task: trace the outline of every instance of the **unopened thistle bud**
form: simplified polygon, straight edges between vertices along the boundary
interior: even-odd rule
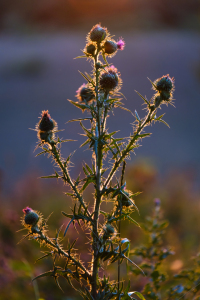
[[[106,240],[112,237],[115,233],[115,229],[111,224],[107,224],[104,226],[104,230],[103,239]]]
[[[172,91],[174,88],[174,79],[172,78],[168,75],[165,75],[160,78],[154,81],[154,89],[155,89],[160,92],[172,92]]]
[[[106,55],[111,56],[115,54],[117,52],[118,48],[117,43],[113,40],[108,40],[104,43],[103,47],[103,51]]]
[[[55,120],[51,119],[49,112],[48,114],[48,109],[47,111],[42,111],[42,116],[40,120],[36,126],[36,130],[38,131],[38,135],[37,133],[39,140],[41,140],[43,142],[50,143],[54,136],[54,132],[57,128],[57,122],[56,124]]]
[[[84,101],[88,102],[94,99],[95,99],[95,95],[92,89],[86,85],[84,83],[77,91],[76,97],[77,97],[80,102],[84,102]]]
[[[39,220],[39,216],[35,211],[28,207],[27,206],[24,210],[23,208],[23,211],[25,215],[24,219],[24,223],[27,225],[33,226],[37,224]]]
[[[174,87],[174,79],[172,78],[168,75],[165,75],[160,78],[154,81],[154,84],[153,89],[157,90],[158,92],[159,93],[155,95],[155,106],[157,107],[160,105],[161,101],[169,101],[172,99]]]
[[[89,37],[88,38],[93,42],[101,43],[105,38],[107,34],[107,29],[102,27],[98,24],[97,24],[94,26],[93,27],[89,33]]]
[[[52,119],[51,118],[49,112],[48,114],[48,110],[46,111],[42,111],[42,115],[41,119],[38,124],[38,129],[42,131],[50,131],[54,129],[56,125],[56,122]]]
[[[87,55],[91,56],[89,55],[94,56],[95,55],[96,49],[95,45],[91,43],[89,44],[87,44],[85,48],[85,51],[84,51]]]
[[[101,73],[99,82],[101,89],[105,91],[106,92],[108,92],[112,90],[119,89],[121,84],[121,79],[118,73],[118,69],[113,66],[111,66],[104,69],[106,70]]]

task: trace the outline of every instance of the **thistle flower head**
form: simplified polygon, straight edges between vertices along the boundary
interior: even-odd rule
[[[159,198],[155,198],[154,201],[154,203],[156,207],[160,206],[161,202]]]
[[[165,75],[160,78],[156,79],[153,84],[153,89],[159,92],[154,96],[155,102],[155,106],[158,107],[161,103],[163,101],[169,102],[172,98],[174,89],[174,79],[169,76],[169,74],[167,75]]]
[[[104,69],[106,70],[101,73],[99,82],[101,89],[107,92],[114,90],[119,90],[120,88],[121,83],[121,79],[118,72],[117,67],[116,69],[113,65]]]
[[[26,214],[30,213],[32,210],[30,207],[27,207],[22,210],[25,214]]]
[[[51,118],[49,112],[48,114],[48,110],[46,111],[44,111],[46,110],[42,111],[42,116],[38,124],[38,129],[42,131],[49,131],[54,129],[56,125],[56,122],[52,119]]]
[[[36,124],[36,129],[38,133],[37,134],[39,140],[46,143],[50,143],[53,138],[54,138],[54,133],[56,129],[57,131],[57,125],[56,121],[52,119],[48,111],[49,110],[43,111],[42,112],[40,121]]]
[[[120,38],[118,42],[117,40],[117,48],[120,50],[124,50],[125,44],[125,43],[122,38],[121,39]]]
[[[106,37],[107,35],[107,28],[101,27],[100,24],[96,24],[96,25],[92,27],[91,31],[89,33],[88,39],[93,42],[101,43]]]
[[[106,41],[103,46],[102,49],[103,47],[103,51],[106,55],[111,56],[112,56],[117,52],[118,48],[117,43],[113,40],[106,40]]]
[[[172,91],[174,88],[174,79],[169,76],[169,74],[167,75],[165,75],[160,78],[159,78],[154,81],[154,85],[155,85],[153,88],[160,92],[166,91],[164,92],[172,92]]]
[[[115,228],[110,224],[108,223],[104,226],[103,231],[104,229],[103,239],[106,240],[114,236],[116,232]]]
[[[39,220],[40,217],[39,216],[35,211],[28,207],[27,207],[23,209],[23,211],[25,215],[24,220],[23,220],[25,225],[28,225],[33,226],[37,224]]]
[[[85,47],[84,52],[89,56],[94,56],[96,51],[96,46],[92,43],[88,43]]]
[[[95,95],[92,89],[85,84],[84,84],[79,87],[79,89],[75,92],[77,93],[76,96],[80,102],[86,101],[87,102],[91,101],[91,100],[95,99]]]

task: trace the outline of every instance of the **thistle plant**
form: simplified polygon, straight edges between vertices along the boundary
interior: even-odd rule
[[[83,177],[78,176],[76,179],[72,179],[70,172],[71,155],[65,160],[61,153],[61,144],[72,140],[63,140],[58,137],[58,131],[57,123],[51,117],[48,111],[43,111],[39,122],[36,126],[37,136],[39,141],[37,147],[42,149],[41,154],[48,154],[58,167],[59,171],[52,175],[45,177],[60,179],[72,190],[66,194],[74,200],[71,214],[62,211],[63,216],[70,220],[65,228],[61,227],[53,238],[48,236],[47,227],[47,220],[41,214],[28,207],[23,210],[24,214],[22,223],[28,231],[24,238],[34,239],[48,249],[42,258],[51,257],[53,262],[53,269],[36,277],[35,279],[47,276],[53,277],[60,289],[59,277],[64,277],[73,288],[73,281],[78,281],[78,290],[84,299],[121,299],[132,298],[136,296],[140,299],[146,299],[139,291],[130,291],[130,284],[125,286],[120,277],[120,266],[125,260],[140,272],[144,273],[142,269],[133,261],[129,258],[130,242],[126,237],[121,237],[122,220],[128,220],[138,227],[139,225],[132,217],[132,213],[138,210],[134,200],[138,193],[127,190],[124,178],[126,166],[126,161],[139,145],[142,139],[150,135],[144,131],[146,127],[156,122],[165,122],[158,113],[163,104],[172,104],[174,81],[168,74],[150,83],[155,93],[150,100],[138,93],[145,105],[145,115],[140,117],[136,110],[133,116],[133,133],[127,138],[115,138],[116,131],[108,132],[106,121],[109,115],[116,107],[131,112],[123,106],[123,95],[120,91],[122,84],[121,75],[117,68],[106,60],[117,54],[119,50],[123,50],[125,46],[123,39],[115,41],[106,28],[97,23],[90,31],[87,36],[87,42],[81,57],[91,62],[92,68],[91,74],[80,72],[86,82],[78,88],[76,96],[78,101],[69,100],[70,103],[88,114],[85,117],[69,121],[79,122],[86,138],[81,147],[88,145],[92,152],[92,163],[83,165]],[[75,227],[84,225],[85,233],[89,233],[88,253],[91,253],[91,260],[89,264],[82,262],[78,250],[74,248],[76,240],[70,244],[65,243],[71,223]],[[118,264],[118,273],[114,282],[102,275],[102,265],[116,263]],[[84,197],[84,192],[89,185],[93,186],[93,202],[91,206]],[[104,201],[112,202],[112,211],[102,211],[102,205]],[[60,266],[59,257],[63,258],[64,264]]]
[[[134,255],[136,257],[140,257],[141,261],[139,265],[143,270],[148,280],[143,289],[142,293],[145,297],[146,300],[150,300],[171,299],[163,295],[162,289],[163,285],[166,285],[168,277],[166,273],[162,271],[161,267],[163,263],[168,257],[169,255],[173,255],[174,253],[170,247],[163,247],[163,238],[166,230],[168,226],[168,221],[162,219],[161,206],[160,199],[154,199],[155,208],[154,206],[153,216],[147,217],[145,223],[140,225],[148,237],[147,243],[141,246],[137,247],[130,251],[130,255]],[[140,275],[136,269],[132,269],[132,272],[136,275]]]

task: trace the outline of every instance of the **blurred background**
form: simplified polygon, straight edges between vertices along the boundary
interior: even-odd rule
[[[187,265],[189,257],[199,250],[200,174],[200,148],[199,129],[200,93],[200,4],[198,0],[170,0],[166,1],[152,0],[95,0],[42,0],[38,1],[22,0],[0,0],[0,99],[1,107],[0,112],[2,145],[0,149],[0,209],[0,300],[37,299],[37,289],[44,300],[63,299],[76,299],[76,294],[65,286],[65,294],[61,293],[51,280],[41,279],[35,287],[31,282],[31,278],[51,268],[51,261],[47,260],[34,265],[34,261],[40,256],[41,248],[33,242],[26,241],[16,246],[23,234],[15,231],[21,228],[20,222],[21,210],[27,205],[42,212],[45,216],[54,211],[50,221],[50,233],[54,234],[56,228],[66,221],[60,214],[61,210],[68,211],[72,201],[64,195],[65,187],[54,180],[43,180],[38,177],[52,174],[55,169],[49,158],[43,156],[35,157],[39,150],[34,151],[37,141],[36,133],[28,128],[34,129],[42,110],[49,110],[51,117],[57,121],[59,128],[65,130],[59,133],[61,138],[78,140],[62,146],[62,156],[66,157],[75,150],[73,157],[72,177],[77,177],[84,161],[91,164],[91,152],[79,147],[85,139],[79,135],[82,131],[78,123],[66,123],[70,119],[83,117],[82,111],[70,105],[67,99],[75,100],[76,91],[84,80],[77,70],[91,72],[92,68],[89,62],[84,59],[73,59],[81,54],[85,44],[87,32],[98,23],[107,28],[116,39],[123,37],[126,44],[124,51],[118,51],[117,55],[108,61],[113,63],[121,73],[123,83],[122,92],[127,100],[123,100],[125,106],[133,112],[137,110],[140,117],[144,116],[142,101],[135,90],[150,99],[154,95],[147,77],[153,80],[167,74],[175,78],[175,107],[163,105],[161,113],[166,113],[164,120],[170,125],[170,129],[162,123],[149,127],[145,132],[153,132],[152,136],[143,141],[141,146],[129,160],[126,178],[128,189],[144,192],[135,200],[140,210],[140,217],[133,216],[140,222],[152,211],[153,199],[158,196],[162,200],[163,215],[171,222],[165,242],[172,245],[176,253],[166,268],[173,273],[174,262],[178,260],[177,268]],[[114,116],[110,116],[108,123],[109,131],[119,130],[118,136],[128,136],[132,131],[133,116],[127,112],[117,109]],[[125,228],[124,234],[131,239],[133,246],[141,242],[143,238],[142,232],[132,226]],[[83,247],[83,241],[79,238],[78,246]],[[73,229],[69,235],[69,239],[74,237]],[[89,190],[85,196],[91,199]],[[84,249],[82,253],[84,260]]]

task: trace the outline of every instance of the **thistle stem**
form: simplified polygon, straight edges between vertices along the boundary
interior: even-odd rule
[[[110,182],[110,181],[120,165],[125,158],[126,156],[130,151],[130,149],[134,143],[137,138],[138,135],[143,129],[146,125],[151,119],[151,116],[153,112],[155,109],[154,110],[150,110],[148,114],[143,122],[138,128],[132,139],[129,142],[125,149],[126,150],[123,150],[121,157],[117,160],[116,160],[114,165],[107,178],[105,182],[102,190],[103,190],[107,187]]]
[[[77,198],[83,207],[86,211],[92,222],[92,220],[91,215],[85,203],[84,202],[82,197],[79,192],[77,188],[74,184],[68,172],[67,167],[65,167],[60,158],[59,152],[57,150],[55,145],[53,143],[51,150],[52,153],[54,158],[58,164],[63,174],[63,180],[68,183],[71,187],[71,188],[74,192]]]
[[[92,272],[93,270],[92,277],[92,295],[95,300],[96,298],[98,286],[97,288],[99,265],[99,257],[98,259],[99,251],[99,236],[98,229],[99,215],[101,199],[101,179],[102,155],[102,150],[103,148],[101,142],[99,138],[101,135],[101,104],[99,98],[99,71],[97,67],[98,57],[98,50],[97,53],[95,57],[95,63],[96,85],[95,89],[96,95],[97,111],[96,126],[96,139],[97,143],[96,160],[96,198],[94,211],[93,226],[93,259]]]
[[[63,256],[71,260],[75,265],[81,269],[89,280],[91,279],[91,275],[89,271],[78,261],[68,253],[63,250],[58,243],[53,243],[51,239],[43,234],[44,233],[40,233],[40,235],[38,237],[39,240],[43,241],[57,252],[58,254]]]

